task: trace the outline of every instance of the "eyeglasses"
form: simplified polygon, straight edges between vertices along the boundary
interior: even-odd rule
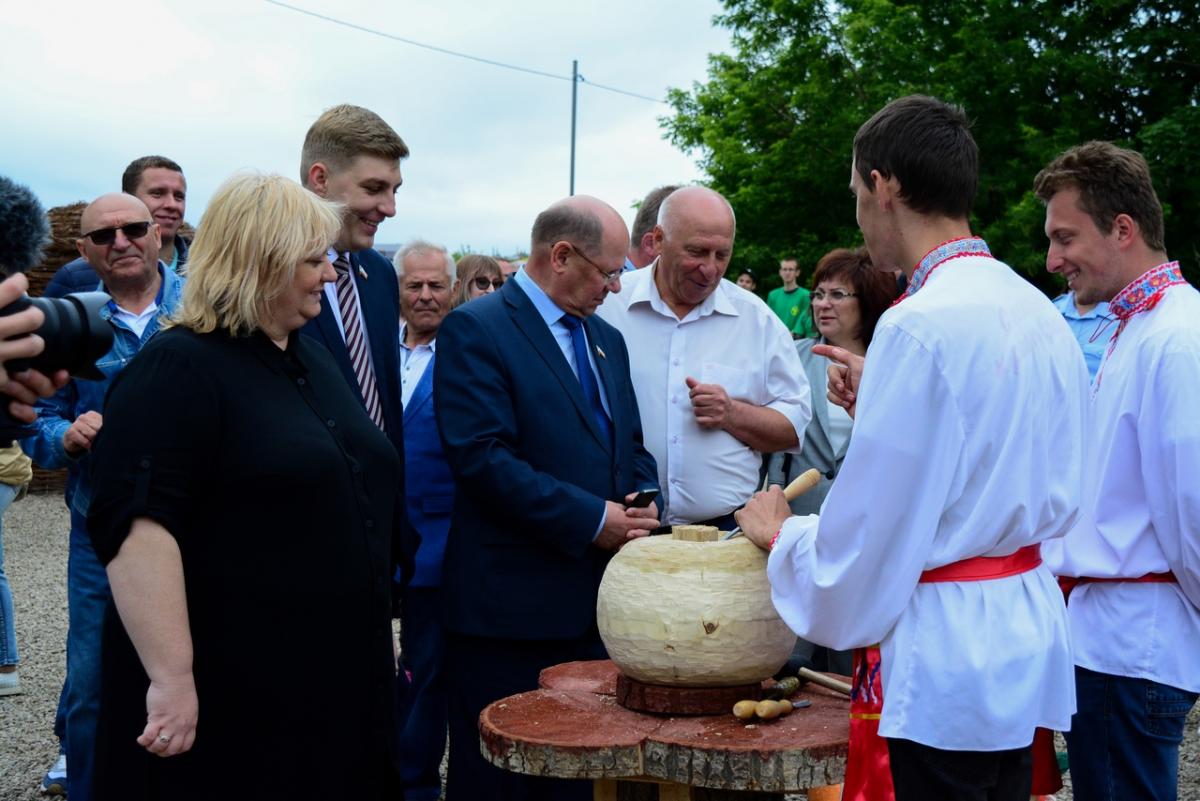
[[[811,293],[811,302],[823,302],[828,297],[834,303],[840,303],[847,298],[856,297],[856,293],[844,291],[840,289],[834,289],[827,293],[823,290],[816,290]]]
[[[500,289],[504,283],[503,277],[494,279],[490,279],[485,276],[480,275],[473,278],[473,284],[479,291],[486,291],[490,287],[495,290]]]
[[[574,253],[594,268],[603,276],[605,285],[611,284],[619,279],[624,271],[623,269],[615,271],[609,271],[605,270],[581,252],[573,243],[567,242],[568,245]]]
[[[131,222],[121,226],[98,229],[82,235],[83,238],[88,238],[95,244],[101,246],[107,246],[115,243],[116,233],[119,229],[128,240],[139,239],[147,235],[152,222],[148,221]]]

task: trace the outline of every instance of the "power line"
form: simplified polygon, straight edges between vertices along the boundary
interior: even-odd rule
[[[498,61],[417,41],[322,14],[285,3],[280,0],[264,0],[268,3],[290,11],[308,16],[358,31],[416,47],[493,66],[551,79],[572,82],[573,77],[538,70],[522,66]],[[666,104],[666,101],[608,85],[592,82],[580,75],[577,82],[585,83],[591,87],[657,103]]]

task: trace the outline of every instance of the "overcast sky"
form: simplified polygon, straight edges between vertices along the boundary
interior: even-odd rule
[[[261,0],[67,2],[0,0],[5,43],[0,49],[0,173],[32,187],[46,207],[87,199],[119,187],[120,174],[131,159],[154,152],[182,164],[189,187],[187,220],[196,225],[212,192],[230,173],[248,168],[298,177],[300,146],[308,126],[325,108],[344,102],[367,106],[389,121],[413,151],[403,165],[397,217],[381,226],[376,243],[397,243],[418,236],[456,248],[506,255],[527,247],[529,228],[536,213],[568,192],[571,83],[494,67],[418,48],[300,14]],[[288,0],[295,6],[401,37],[568,77],[575,58],[585,79],[655,97],[705,79],[707,54],[729,50],[729,32],[711,26],[717,0],[609,0],[603,3],[521,0],[498,2],[383,0]],[[632,222],[631,204],[656,185],[700,179],[693,155],[681,153],[664,140],[658,120],[670,107],[596,89],[579,85],[576,191],[604,198]]]

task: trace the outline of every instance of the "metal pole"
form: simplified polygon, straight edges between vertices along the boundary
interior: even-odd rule
[[[578,61],[573,59],[572,86],[571,127],[570,158],[570,191],[569,193],[572,197],[575,193],[575,162],[576,128],[577,92],[578,80]]]

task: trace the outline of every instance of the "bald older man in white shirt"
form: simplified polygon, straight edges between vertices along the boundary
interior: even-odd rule
[[[732,529],[732,512],[746,502],[757,488],[762,452],[797,452],[811,414],[808,383],[788,331],[761,299],[723,278],[732,255],[735,232],[734,212],[723,195],[703,187],[685,187],[670,194],[662,203],[653,236],[659,256],[647,269],[622,275],[623,291],[609,296],[597,313],[621,332],[630,346],[631,373],[642,419],[645,445],[657,460],[666,524],[705,523]]]

